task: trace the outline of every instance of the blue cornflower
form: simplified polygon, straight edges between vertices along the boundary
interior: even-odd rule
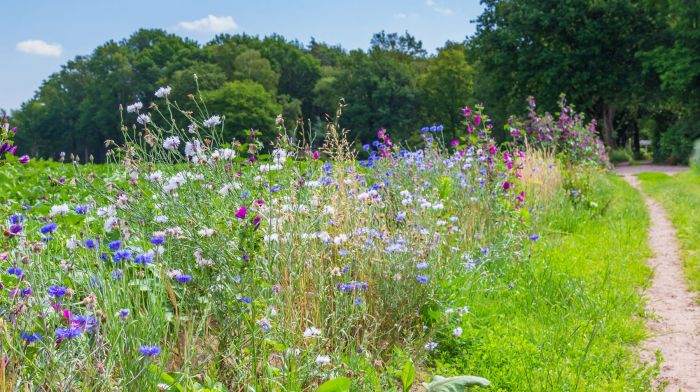
[[[430,132],[435,132],[437,131],[437,127],[433,125],[433,126],[430,127]]]
[[[540,239],[540,236],[538,235],[532,235],[528,238],[532,241],[535,241]]]
[[[42,336],[38,333],[26,333],[22,331],[20,331],[20,335],[22,339],[26,341],[27,343],[31,343],[35,341],[43,339],[42,338]]]
[[[421,127],[421,132],[425,133],[429,131],[431,129],[428,127],[423,127],[422,129]]]
[[[11,275],[21,276],[23,271],[22,270],[22,269],[15,266],[12,266],[8,268],[7,272]]]
[[[27,205],[29,204],[23,203],[22,205],[23,209],[24,207],[26,211],[27,209],[27,211],[31,209],[31,206]]]
[[[270,190],[273,194],[274,193],[278,192],[281,188],[281,185],[279,184],[277,184],[273,186],[270,189]]]
[[[72,320],[75,325],[87,331],[92,331],[96,324],[96,319],[91,316],[73,315]]]
[[[416,278],[417,281],[422,284],[426,284],[428,281],[428,277],[423,275],[418,275]]]
[[[240,194],[240,198],[243,200],[250,198],[251,194],[252,194],[250,190],[242,190]]]
[[[377,147],[379,145],[379,141],[376,140],[371,143],[373,145],[371,146]]]
[[[72,339],[78,336],[83,332],[82,328],[78,327],[72,327],[68,328],[57,328],[55,332],[55,335],[58,340]]]
[[[362,147],[363,150],[368,151],[370,150],[370,145],[368,144],[364,144]]]
[[[84,242],[85,247],[88,249],[93,249],[97,247],[97,243],[95,240],[91,239],[86,239]]]
[[[90,207],[87,205],[78,205],[75,209],[75,213],[80,215],[84,215],[85,214],[89,211]]]
[[[137,255],[134,258],[134,262],[138,264],[141,264],[146,265],[152,263],[154,257],[153,253],[149,252],[146,253]]]
[[[437,132],[442,132],[444,128],[444,126],[442,125],[438,125],[436,129]]]
[[[9,218],[9,222],[12,224],[19,224],[23,223],[25,219],[23,215],[21,214],[14,214]]]
[[[110,274],[110,276],[113,280],[120,281],[123,277],[123,271],[120,269],[115,269],[117,270],[113,270]]]
[[[488,248],[483,248],[481,251],[482,255],[483,253],[484,255],[489,253],[490,249]]]
[[[131,251],[127,250],[120,250],[115,253],[115,254],[113,258],[114,262],[118,262],[124,260],[130,260],[132,257]]]
[[[419,269],[424,269],[428,267],[428,263],[423,261],[416,264],[416,268]]]
[[[144,345],[139,348],[139,352],[145,356],[150,357],[158,355],[161,351],[161,347],[155,346]]]
[[[41,228],[41,233],[45,235],[53,232],[56,230],[57,226],[55,223],[52,222],[45,225]]]
[[[44,237],[40,240],[43,242],[48,242],[53,240],[53,237]]]
[[[250,298],[246,297],[243,296],[243,297],[237,299],[238,302],[241,302],[249,304],[253,301]]]
[[[111,241],[109,244],[109,249],[113,251],[116,251],[120,249],[122,245],[122,242],[118,240],[114,241]]]
[[[153,237],[150,241],[151,243],[155,245],[159,245],[164,243],[164,237],[160,236],[156,236],[158,237]]]
[[[180,275],[175,278],[178,282],[182,283],[186,283],[191,281],[192,280],[192,276],[190,275]]]
[[[49,295],[51,295],[57,298],[64,296],[67,290],[67,288],[62,286],[50,286],[47,291]]]

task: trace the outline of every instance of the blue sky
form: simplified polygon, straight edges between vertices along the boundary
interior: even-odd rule
[[[310,38],[331,44],[341,44],[345,49],[367,48],[372,34],[379,31],[398,32],[408,31],[422,41],[426,49],[432,51],[448,40],[460,41],[475,31],[473,21],[482,11],[479,0],[310,0],[289,1],[277,0],[210,0],[188,1],[123,0],[109,1],[83,0],[28,0],[20,1],[12,0],[0,4],[0,14],[3,20],[3,30],[0,40],[0,108],[15,109],[23,102],[31,98],[43,80],[76,55],[90,54],[94,48],[108,40],[121,40],[140,28],[160,28],[205,43],[219,32],[264,35],[276,33],[308,43]]]

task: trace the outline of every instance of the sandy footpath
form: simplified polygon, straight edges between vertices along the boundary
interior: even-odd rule
[[[654,352],[660,351],[664,359],[659,377],[656,381],[656,386],[666,385],[665,391],[700,391],[700,308],[696,301],[695,294],[689,291],[683,273],[675,229],[667,217],[664,207],[643,193],[646,206],[650,213],[651,225],[649,232],[649,245],[655,255],[648,262],[654,270],[651,286],[646,292],[648,296],[647,313],[651,315],[647,323],[653,335],[643,343],[642,359],[654,363]],[[641,191],[639,180],[634,174],[642,172],[664,172],[670,174],[680,171],[677,167],[651,166],[632,166],[620,168],[616,171],[620,174],[633,186]]]

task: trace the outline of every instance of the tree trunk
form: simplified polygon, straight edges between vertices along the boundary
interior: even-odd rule
[[[633,137],[633,148],[635,152],[639,153],[641,149],[640,142],[640,129],[639,124],[637,120],[636,120],[632,123],[634,124]]]
[[[615,108],[611,106],[603,104],[602,107],[602,119],[603,125],[602,134],[604,143],[612,149],[616,149],[616,141],[613,137],[614,126]]]

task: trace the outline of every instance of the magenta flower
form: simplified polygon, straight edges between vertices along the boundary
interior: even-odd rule
[[[475,126],[479,126],[479,125],[481,122],[481,117],[478,113],[474,118],[473,121]]]
[[[510,183],[506,181],[507,182],[503,182],[503,189],[507,191],[510,187],[511,185]]]
[[[244,219],[246,216],[247,212],[247,208],[244,206],[243,206],[235,213],[235,217],[239,219]]]

